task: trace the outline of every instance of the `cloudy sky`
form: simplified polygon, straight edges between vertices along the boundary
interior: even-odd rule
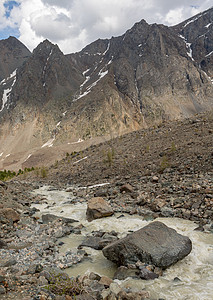
[[[99,38],[109,38],[112,36],[117,36],[122,34],[128,29],[132,27],[134,23],[144,19],[149,23],[161,23],[167,25],[174,25],[196,14],[213,6],[213,0],[114,0],[22,0],[10,1],[0,0],[0,39],[4,39],[11,35],[17,37],[31,50],[37,46],[42,40],[47,39],[54,43],[57,43],[64,53],[69,53],[81,50],[85,46],[89,43]]]

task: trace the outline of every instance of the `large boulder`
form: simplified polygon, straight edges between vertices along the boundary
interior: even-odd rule
[[[111,216],[114,213],[112,209],[102,197],[94,197],[88,201],[88,204],[86,214],[87,219],[89,222],[95,219]]]
[[[192,246],[191,240],[187,237],[179,234],[173,229],[168,227],[164,224],[160,222],[156,221],[146,226],[139,230],[129,235],[124,238],[114,242],[105,247],[102,251],[103,251],[104,256],[118,265],[123,265],[134,264],[139,260],[142,262],[157,266],[164,269],[182,259],[186,256],[191,252]]]

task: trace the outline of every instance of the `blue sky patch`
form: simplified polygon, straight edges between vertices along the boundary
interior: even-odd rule
[[[191,8],[193,8],[197,9],[201,6],[197,5],[190,5]]]
[[[6,11],[5,15],[8,19],[10,16],[11,11],[15,5],[16,7],[20,5],[18,2],[14,1],[8,1],[4,3],[4,6],[6,9]]]
[[[5,39],[6,39],[10,36],[13,36],[17,38],[21,35],[20,34],[18,28],[15,28],[7,27],[1,30],[0,31],[0,40]]]

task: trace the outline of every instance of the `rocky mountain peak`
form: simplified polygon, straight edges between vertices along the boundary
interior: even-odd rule
[[[9,128],[24,128],[36,124],[29,133],[27,140],[35,145],[45,146],[63,142],[70,144],[70,140],[93,140],[100,136],[117,135],[170,120],[186,118],[198,113],[212,108],[213,80],[213,8],[175,26],[171,27],[155,24],[148,24],[144,19],[137,23],[123,35],[109,39],[99,39],[87,46],[81,51],[65,56],[58,47],[47,40],[40,43],[32,53],[28,53],[22,44],[11,49],[5,45],[5,41],[0,41],[0,71],[1,76],[8,66],[14,71],[14,67],[10,62],[15,61],[14,57],[22,57],[22,62],[8,82],[0,82],[0,116],[2,124],[10,119]],[[14,55],[14,49],[21,49],[20,56]],[[8,149],[11,149],[9,142],[16,136],[12,133],[8,142]],[[7,144],[0,136],[0,153],[4,152],[1,148],[1,143]],[[15,39],[9,38],[9,44],[17,43]],[[8,52],[12,59],[6,60]],[[3,61],[5,69],[1,69]]]
[[[0,81],[9,77],[12,72],[16,69],[23,64],[24,61],[28,59],[31,55],[31,53],[24,44],[20,42],[17,38],[10,36],[8,39],[0,40]]]
[[[37,58],[38,59],[42,60],[51,59],[56,56],[63,56],[63,54],[61,50],[59,49],[58,45],[52,43],[48,40],[46,39],[37,46],[33,51],[33,56]]]
[[[149,32],[150,26],[143,18],[141,21],[137,23],[123,35],[123,39],[125,42],[136,43],[136,44],[140,42],[147,34]]]

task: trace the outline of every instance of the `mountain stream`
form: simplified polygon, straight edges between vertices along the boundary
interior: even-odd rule
[[[175,229],[178,233],[188,236],[192,242],[193,248],[190,254],[181,261],[172,266],[163,272],[164,275],[153,281],[148,281],[131,279],[127,279],[123,281],[116,281],[123,287],[130,287],[134,291],[145,289],[150,292],[151,297],[155,299],[162,298],[168,300],[178,299],[179,300],[208,300],[213,299],[213,234],[194,230],[198,225],[190,221],[176,218],[158,218],[158,220],[170,227]],[[124,214],[123,218],[118,218],[122,213],[117,213],[110,217],[99,219],[89,222],[86,219],[86,201],[78,202],[72,192],[61,191],[53,189],[47,186],[43,186],[34,192],[46,198],[45,203],[32,205],[40,210],[39,215],[48,213],[63,217],[75,219],[79,221],[76,225],[83,224],[81,235],[73,234],[60,239],[64,243],[60,248],[61,253],[64,253],[70,249],[77,248],[85,237],[91,235],[91,231],[104,231],[109,232],[113,230],[119,233],[118,238],[124,237],[128,231],[135,231],[147,225],[150,221],[145,221],[142,216]],[[65,270],[71,276],[83,275],[87,272],[95,272],[112,278],[116,269],[115,265],[103,256],[102,252],[88,247],[84,247],[87,253],[91,255],[91,259],[85,260]],[[178,280],[173,279],[178,278]]]

